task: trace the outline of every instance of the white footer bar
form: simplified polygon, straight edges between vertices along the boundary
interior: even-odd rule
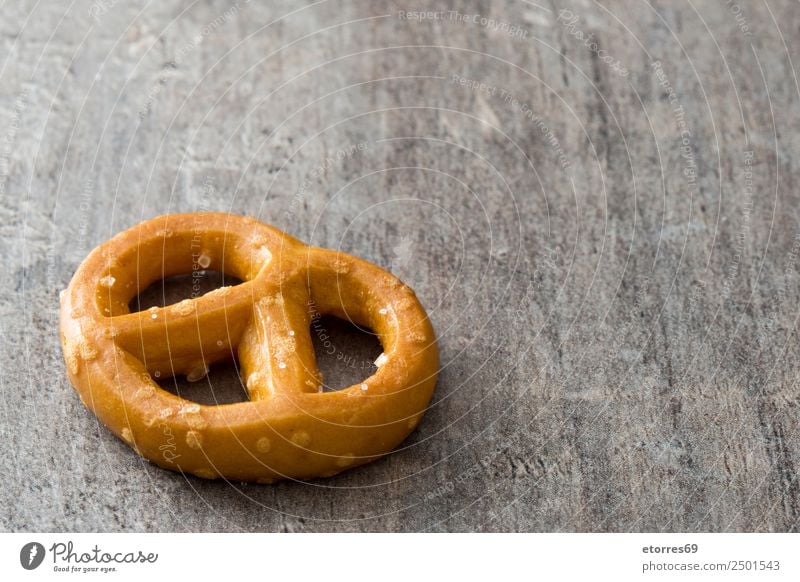
[[[728,579],[737,580],[800,580],[800,537],[792,534],[65,534],[0,534],[0,580],[141,580],[145,577],[205,580],[216,577],[224,580],[249,579],[318,580],[325,582],[366,580],[373,582],[446,579],[521,580],[554,580],[568,578],[628,580]]]

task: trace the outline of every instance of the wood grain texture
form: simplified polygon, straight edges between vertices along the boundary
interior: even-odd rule
[[[0,407],[0,530],[143,531],[796,531],[800,528],[797,332],[800,246],[800,113],[797,71],[800,13],[794,3],[654,2],[499,3],[299,2],[10,2],[0,20],[0,236],[1,270]],[[120,230],[160,213],[217,210],[253,215],[315,245],[345,250],[390,269],[414,287],[438,330],[443,366],[434,400],[421,425],[398,452],[382,460],[326,481],[257,486],[185,478],[145,463],[101,426],[68,385],[57,337],[58,295],[89,250]],[[351,375],[367,374],[375,347],[338,332],[333,354]],[[235,372],[211,377],[226,387]],[[409,12],[444,10],[424,20]]]

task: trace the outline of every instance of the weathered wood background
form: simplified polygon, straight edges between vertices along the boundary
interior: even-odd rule
[[[797,332],[800,246],[800,117],[799,96],[800,13],[795,2],[525,2],[271,2],[78,0],[73,2],[5,2],[0,20],[0,243],[2,278],[0,528],[7,530],[244,531],[478,530],[483,531],[783,531],[800,529]],[[400,451],[381,461],[328,480],[261,486],[205,481],[165,472],[139,459],[84,408],[67,382],[57,337],[58,295],[89,250],[120,230],[163,212],[221,210],[256,216],[316,245],[343,249],[391,269],[416,289],[438,329],[443,365],[435,397],[424,420]],[[337,361],[324,363],[338,383],[366,375],[376,346],[343,330],[332,334]],[[215,370],[201,392],[229,390],[231,370]],[[414,10],[445,10],[418,19]]]

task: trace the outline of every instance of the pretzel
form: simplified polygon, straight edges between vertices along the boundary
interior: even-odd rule
[[[61,337],[68,376],[85,406],[140,455],[162,467],[202,477],[266,483],[281,479],[326,477],[383,456],[397,446],[417,426],[432,395],[440,362],[433,329],[413,291],[390,273],[351,255],[309,246],[276,229],[251,218],[219,213],[163,215],[127,230],[95,249],[82,263],[61,298]],[[384,347],[375,375],[341,391],[323,392],[310,335],[310,323],[317,314],[330,314],[374,330]],[[206,407],[161,389],[154,379],[185,374],[190,381],[203,377],[211,364],[231,358],[236,350],[249,401]],[[209,268],[240,278],[241,283],[167,306],[131,313],[127,304],[143,289],[158,279]]]

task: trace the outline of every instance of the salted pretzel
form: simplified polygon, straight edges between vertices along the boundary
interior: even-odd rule
[[[164,215],[135,226],[96,248],[79,267],[61,300],[61,335],[68,376],[83,402],[107,427],[140,454],[160,466],[202,477],[266,483],[285,478],[310,478],[328,476],[375,459],[391,451],[417,426],[433,393],[439,362],[434,332],[426,314],[412,290],[393,275],[368,262],[343,253],[308,246],[278,230],[250,218],[220,213]],[[322,378],[317,368],[309,328],[315,313],[333,315],[374,330],[384,347],[375,375],[341,391],[322,392]],[[186,374],[190,380],[202,377],[212,363],[231,358],[236,351],[250,401],[212,406],[199,405],[161,389],[153,378]],[[242,283],[164,307],[130,313],[129,302],[143,289],[158,279],[210,268],[239,278]]]

